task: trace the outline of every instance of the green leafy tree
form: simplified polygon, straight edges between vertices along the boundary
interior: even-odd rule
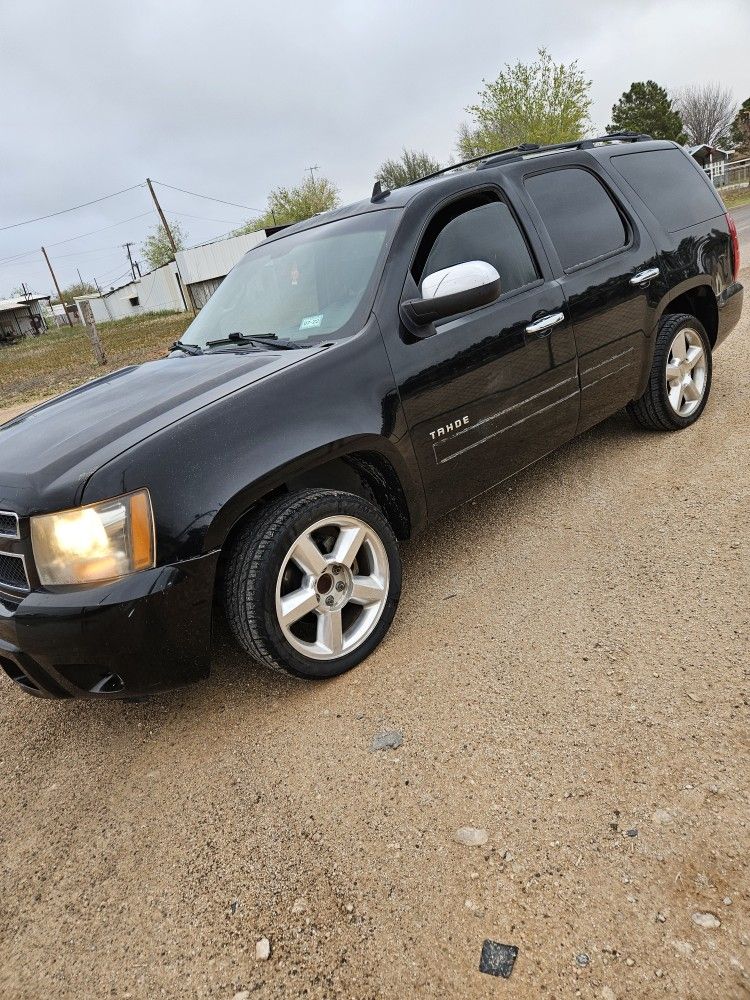
[[[418,179],[441,169],[441,164],[423,151],[411,150],[404,148],[400,157],[396,159],[387,159],[380,166],[375,177],[385,187],[392,190],[406,185]]]
[[[170,242],[163,224],[160,223],[154,227],[141,247],[141,253],[152,271],[174,260],[174,251]],[[174,221],[170,223],[170,228],[177,250],[184,250],[189,235],[184,231],[178,222]]]
[[[97,294],[98,291],[95,285],[89,282],[84,281],[74,283],[67,287],[61,290],[63,302],[73,304],[75,297],[94,294]]]
[[[289,188],[281,187],[272,190],[268,196],[266,212],[257,218],[248,221],[232,235],[238,235],[278,225],[290,224],[304,220],[337,207],[340,203],[339,192],[335,185],[327,178],[310,176],[298,186]]]
[[[739,109],[732,125],[731,134],[732,143],[738,153],[742,156],[750,156],[750,98],[744,101]]]
[[[680,114],[666,90],[653,81],[649,80],[644,82],[633,82],[628,90],[624,92],[612,109],[612,123],[607,128],[608,133],[630,131],[647,134],[656,139],[672,140],[683,145],[687,140]]]
[[[575,61],[567,65],[555,63],[545,48],[539,48],[537,61],[528,65],[517,61],[514,65],[506,64],[497,79],[491,82],[484,81],[478,103],[466,108],[473,121],[460,125],[457,149],[463,158],[469,158],[526,142],[543,144],[572,141],[581,137],[589,126],[590,96],[591,81],[587,80]]]

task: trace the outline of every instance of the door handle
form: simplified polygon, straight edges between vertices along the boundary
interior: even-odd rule
[[[525,330],[528,335],[544,335],[554,327],[565,321],[565,316],[563,312],[555,312],[542,317],[526,326]]]
[[[638,272],[630,278],[630,284],[634,286],[640,286],[648,284],[652,280],[659,276],[660,272],[659,267],[654,267]]]

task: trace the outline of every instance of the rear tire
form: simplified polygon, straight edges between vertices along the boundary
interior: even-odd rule
[[[648,386],[642,396],[628,404],[627,410],[637,424],[647,429],[661,431],[674,431],[684,429],[697,421],[704,409],[710,392],[712,375],[712,355],[710,342],[703,326],[694,316],[687,314],[670,314],[663,318],[659,325]]]
[[[229,553],[224,584],[224,605],[231,629],[248,655],[272,668],[305,678],[327,678],[346,672],[367,657],[383,639],[394,617],[401,590],[401,563],[395,536],[383,513],[372,503],[354,494],[325,489],[304,489],[274,501],[240,531]]]

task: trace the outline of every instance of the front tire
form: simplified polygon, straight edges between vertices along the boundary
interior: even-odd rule
[[[628,412],[637,424],[650,430],[673,431],[684,429],[698,420],[706,405],[710,391],[712,375],[712,355],[710,342],[703,325],[690,314],[671,314],[661,320],[657,334],[649,382],[643,396],[627,405]]]
[[[401,564],[396,540],[388,522],[377,506],[354,494],[331,490],[307,489],[279,498],[240,531],[229,552],[224,585],[224,604],[230,627],[243,648],[255,659],[272,668],[305,678],[325,678],[344,673],[366,658],[383,639],[393,619],[401,592]]]

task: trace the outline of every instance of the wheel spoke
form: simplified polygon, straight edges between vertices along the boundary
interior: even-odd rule
[[[304,573],[311,576],[318,576],[324,572],[327,564],[325,558],[310,535],[304,533],[296,542],[291,553],[291,558]]]
[[[687,345],[685,331],[679,331],[676,336],[672,344],[671,349],[673,359],[679,362],[685,360],[687,353]]]
[[[682,390],[685,399],[691,402],[698,401],[701,397],[701,393],[694,381],[691,378],[687,383],[682,386]]]
[[[350,600],[354,603],[362,605],[368,605],[380,602],[385,597],[385,588],[382,580],[375,576],[371,575],[369,576],[354,576],[352,580],[352,590]]]
[[[365,528],[361,524],[354,527],[346,527],[341,529],[337,540],[331,553],[331,557],[334,562],[338,563],[351,567],[365,537]]]
[[[693,346],[688,349],[687,356],[687,364],[691,371],[694,367],[702,361],[704,353],[702,347],[698,346]]]
[[[683,396],[683,387],[680,380],[675,386],[670,388],[669,393],[669,397],[670,403],[674,410],[679,413],[682,406]]]
[[[318,600],[315,590],[311,587],[303,587],[283,596],[281,600],[281,622],[288,627],[292,625],[305,615],[317,608]]]
[[[318,644],[324,647],[327,652],[337,655],[343,651],[343,628],[341,610],[329,612],[322,612],[318,617],[317,638]]]
[[[668,382],[681,379],[682,375],[679,363],[674,361],[668,363],[666,371],[666,377]]]

